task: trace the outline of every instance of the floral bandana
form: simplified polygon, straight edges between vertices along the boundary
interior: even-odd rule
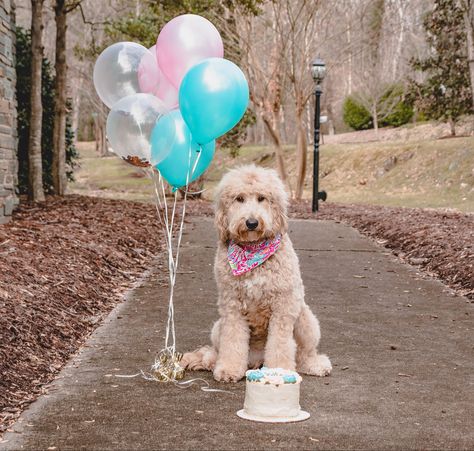
[[[240,245],[231,240],[228,247],[228,260],[234,276],[239,276],[255,268],[263,263],[277,251],[281,243],[281,235],[279,234],[273,239],[269,239],[259,243]]]

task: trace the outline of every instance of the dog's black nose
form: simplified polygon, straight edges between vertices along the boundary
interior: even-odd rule
[[[258,224],[258,220],[253,218],[250,218],[246,220],[246,225],[249,230],[254,230],[257,228]]]

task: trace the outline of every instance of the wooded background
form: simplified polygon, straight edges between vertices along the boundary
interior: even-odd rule
[[[29,132],[29,197],[40,201],[43,197],[40,176],[41,137],[37,134],[41,128],[41,79],[38,75],[43,57],[54,63],[55,81],[52,171],[52,192],[63,195],[66,184],[66,119],[69,111],[72,129],[79,140],[96,140],[98,153],[106,154],[105,123],[108,111],[98,98],[92,84],[93,64],[101,50],[115,41],[130,40],[152,47],[163,24],[176,15],[189,12],[204,15],[216,25],[225,40],[226,57],[238,63],[248,77],[251,94],[251,106],[243,122],[221,145],[234,146],[236,155],[242,143],[274,146],[279,174],[286,180],[285,163],[282,156],[282,146],[295,143],[298,172],[295,187],[289,186],[295,198],[301,198],[312,131],[313,98],[314,86],[309,67],[317,55],[327,64],[327,75],[323,85],[322,114],[328,117],[323,132],[330,134],[356,129],[373,128],[435,118],[451,122],[453,135],[458,117],[473,112],[474,72],[474,0],[165,0],[17,0],[17,25],[31,30],[32,48],[31,114]]]

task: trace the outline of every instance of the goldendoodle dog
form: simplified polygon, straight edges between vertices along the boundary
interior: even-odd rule
[[[304,289],[301,277],[298,259],[287,231],[287,195],[283,184],[275,171],[251,165],[229,171],[223,178],[217,189],[215,220],[219,238],[214,269],[218,290],[218,307],[220,318],[213,326],[211,334],[212,346],[206,346],[184,355],[182,361],[183,366],[193,370],[211,370],[218,381],[233,382],[242,378],[248,368],[258,368],[263,364],[268,367],[280,367],[311,375],[324,376],[330,374],[332,368],[328,356],[318,353],[317,348],[320,338],[319,322],[304,300]]]

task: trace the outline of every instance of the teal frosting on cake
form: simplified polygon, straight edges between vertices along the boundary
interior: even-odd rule
[[[246,371],[246,379],[251,382],[258,382],[266,384],[280,385],[281,384],[294,384],[300,382],[301,378],[297,372],[280,368],[274,368],[262,367],[261,369],[251,370]]]
[[[287,383],[296,383],[297,381],[297,379],[295,375],[284,375],[283,378],[284,382]]]
[[[265,376],[263,372],[259,370],[252,370],[247,373],[247,380],[252,381],[257,381],[261,379]]]

